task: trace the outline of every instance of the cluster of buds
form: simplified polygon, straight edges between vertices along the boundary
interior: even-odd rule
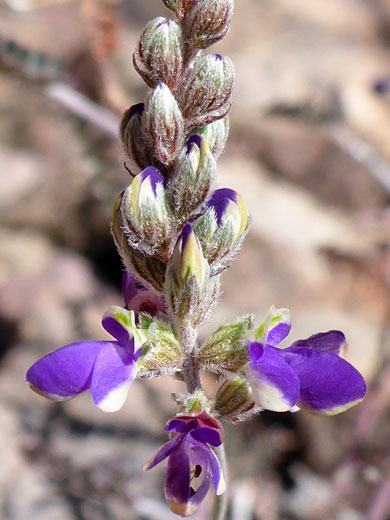
[[[184,517],[193,514],[212,486],[217,496],[225,491],[224,468],[216,454],[221,452],[224,436],[221,420],[238,422],[263,409],[281,412],[303,409],[315,414],[337,414],[363,399],[366,390],[363,378],[345,359],[346,343],[343,333],[336,331],[317,334],[283,349],[277,347],[290,331],[289,312],[285,309],[272,308],[256,330],[250,315],[219,327],[201,346],[197,342],[197,329],[218,298],[221,274],[241,245],[250,225],[248,211],[240,194],[229,188],[216,188],[216,162],[224,148],[229,129],[228,114],[231,104],[234,70],[230,59],[217,54],[204,54],[204,49],[225,36],[229,29],[234,0],[163,0],[165,6],[175,13],[176,21],[160,17],[146,25],[133,57],[134,66],[150,89],[144,102],[129,108],[122,117],[120,132],[124,150],[129,159],[132,182],[119,196],[114,206],[111,231],[126,269],[123,286],[123,306],[111,306],[103,316],[102,325],[114,340],[74,343],[49,354],[34,364],[27,373],[27,381],[33,390],[52,400],[64,400],[90,389],[95,405],[107,412],[119,410],[134,379],[170,375],[186,383],[187,395],[175,396],[178,414],[164,427],[171,437],[145,466],[146,471],[168,458],[164,494],[173,512]],[[199,374],[200,370],[213,372],[224,378],[212,399],[202,391]]]
[[[228,32],[233,8],[232,0],[172,1],[163,2],[176,14],[176,20],[159,17],[148,23],[139,40],[133,59],[134,67],[150,88],[144,103],[129,108],[122,118],[120,132],[124,150],[129,159],[129,168],[134,177],[129,187],[122,193],[115,206],[112,227],[113,236],[126,268],[146,286],[157,291],[164,296],[167,307],[178,328],[185,324],[195,328],[200,324],[216,300],[219,292],[219,277],[228,259],[237,251],[248,228],[248,213],[240,195],[232,190],[216,190],[216,161],[223,150],[229,130],[228,115],[231,104],[234,79],[234,69],[231,60],[218,54],[204,54],[203,50],[222,38]]]

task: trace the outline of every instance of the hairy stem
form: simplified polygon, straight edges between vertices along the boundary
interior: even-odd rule
[[[197,331],[190,324],[186,323],[180,326],[181,343],[185,356],[183,367],[183,377],[187,387],[188,392],[192,393],[201,387],[198,368],[197,370],[194,365],[193,353],[196,345]]]
[[[226,488],[225,492],[221,495],[215,497],[214,505],[213,509],[212,520],[225,520],[227,515],[228,495],[227,486],[228,488],[228,475],[225,450],[224,444],[214,448],[215,453],[218,457],[225,480],[226,484]]]

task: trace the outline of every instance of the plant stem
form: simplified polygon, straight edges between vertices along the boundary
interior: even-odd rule
[[[196,344],[197,331],[188,322],[180,326],[181,343],[185,356],[183,364],[183,377],[187,387],[188,392],[192,393],[201,387],[198,369],[195,368],[194,363],[193,354]]]
[[[228,500],[228,495],[227,491],[228,483],[228,475],[226,459],[224,444],[214,448],[214,450],[220,463],[223,474],[225,479],[226,485],[226,490],[222,495],[216,496],[213,509],[212,520],[224,520],[226,519]]]

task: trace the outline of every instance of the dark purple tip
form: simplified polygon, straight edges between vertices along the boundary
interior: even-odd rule
[[[237,193],[233,189],[227,188],[223,188],[215,191],[210,199],[207,203],[208,207],[213,207],[216,213],[217,221],[218,225],[220,225],[224,214],[229,203],[229,200],[236,202],[237,200]]]
[[[181,238],[182,242],[182,251],[184,250],[187,242],[190,236],[193,232],[192,226],[191,225],[187,223],[183,228],[180,234],[179,239],[180,240]]]
[[[144,110],[144,103],[139,103],[130,107],[128,115],[129,120],[133,115],[142,115],[142,114]]]
[[[141,182],[144,182],[148,177],[150,180],[154,195],[155,193],[156,195],[156,189],[157,183],[162,183],[163,185],[165,180],[161,172],[156,168],[152,166],[149,166],[142,171],[140,175],[141,175]]]
[[[213,56],[220,61],[223,61],[224,57],[223,59],[223,56],[217,53],[214,53]]]
[[[378,94],[383,95],[390,94],[390,79],[389,77],[387,78],[382,78],[376,81],[372,84],[372,89]]]
[[[188,155],[191,151],[193,147],[194,143],[199,149],[201,148],[202,138],[202,137],[196,134],[193,135],[192,134],[188,140],[187,139],[186,145],[187,149],[186,154]]]

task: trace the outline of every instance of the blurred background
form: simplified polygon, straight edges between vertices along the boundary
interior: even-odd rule
[[[201,332],[201,338],[238,314],[254,312],[260,321],[271,304],[290,308],[293,324],[290,341],[333,328],[345,331],[349,344],[349,360],[363,373],[370,387],[364,403],[338,417],[320,418],[303,413],[279,414],[266,412],[241,425],[227,427],[227,448],[231,478],[230,515],[231,520],[389,520],[390,516],[390,76],[390,12],[387,0],[237,0],[231,33],[211,50],[230,55],[235,64],[237,77],[228,148],[218,163],[219,186],[240,190],[252,214],[252,228],[234,265],[223,276],[222,301]],[[166,378],[133,384],[123,410],[108,415],[95,408],[88,394],[63,404],[52,404],[29,391],[23,382],[26,369],[41,355],[76,340],[107,338],[99,323],[106,306],[120,303],[121,265],[111,239],[108,225],[115,196],[129,181],[117,135],[118,118],[129,105],[143,101],[145,86],[131,66],[131,55],[145,23],[153,17],[170,15],[160,0],[2,0],[0,8],[0,518],[16,520],[172,520],[163,498],[164,467],[143,474],[141,466],[166,438],[162,426],[175,410],[169,394],[182,391],[181,384]],[[197,512],[196,520],[209,520],[211,499]],[[204,377],[205,386],[212,392],[214,381]]]

